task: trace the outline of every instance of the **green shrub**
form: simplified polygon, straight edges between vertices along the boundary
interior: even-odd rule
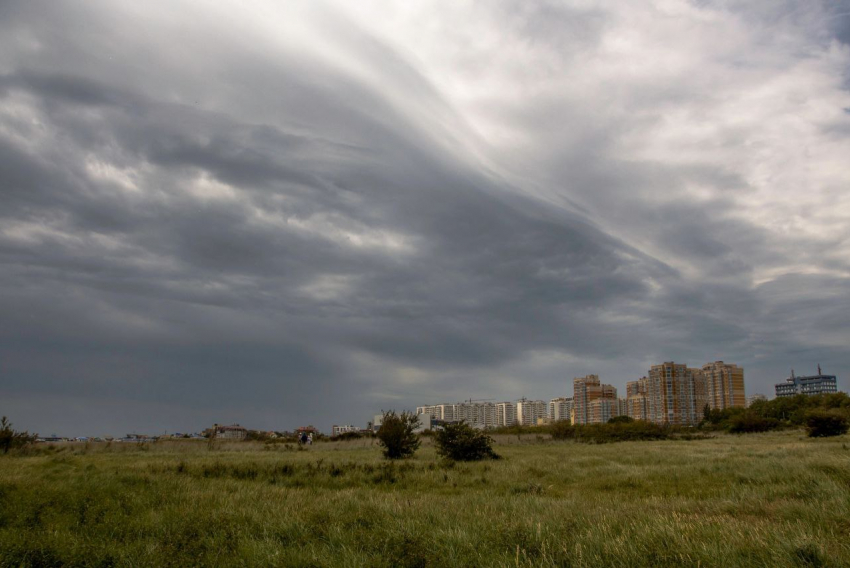
[[[435,441],[438,454],[446,458],[457,461],[476,461],[486,459],[498,459],[499,457],[492,448],[493,439],[482,431],[473,428],[464,422],[445,425],[443,429],[435,432]]]
[[[384,412],[382,424],[376,435],[383,450],[384,456],[389,459],[398,459],[412,456],[419,446],[420,442],[415,430],[419,424],[418,416],[409,412],[398,414],[394,411]]]
[[[815,410],[809,411],[806,415],[806,429],[809,437],[828,437],[841,435],[847,433],[850,426],[846,415],[837,409],[829,410]]]
[[[776,429],[779,425],[779,421],[774,418],[764,417],[754,412],[746,411],[730,418],[728,422],[729,426],[728,428],[730,433],[747,433],[764,432]]]
[[[607,423],[610,424],[627,423],[631,423],[635,421],[632,417],[625,415],[619,415],[621,416],[616,416],[609,419]]]

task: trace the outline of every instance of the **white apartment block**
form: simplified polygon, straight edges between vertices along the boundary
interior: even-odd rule
[[[571,415],[574,405],[573,397],[560,397],[552,399],[549,403],[549,411],[548,416],[552,421],[567,420],[571,420]]]
[[[416,414],[425,414],[430,415],[432,419],[442,421],[453,421],[458,420],[457,415],[457,404],[440,404],[436,405],[420,406],[416,408]]]
[[[351,425],[342,425],[344,426],[332,425],[332,436],[337,436],[337,435],[349,432],[360,432],[361,428]]]
[[[475,428],[484,429],[496,427],[496,409],[495,404],[488,402],[463,402],[455,405],[456,420],[463,420]]]
[[[468,401],[451,404],[444,404],[420,406],[416,408],[417,415],[428,415],[432,420],[448,422],[464,421],[473,427],[483,429],[494,428],[498,425],[496,404],[488,402]]]
[[[516,402],[516,422],[521,425],[536,425],[538,418],[548,418],[549,410],[549,404],[541,400],[531,401],[522,399]]]
[[[496,423],[497,427],[511,426],[516,424],[516,404],[513,402],[500,402],[495,404],[496,412]]]

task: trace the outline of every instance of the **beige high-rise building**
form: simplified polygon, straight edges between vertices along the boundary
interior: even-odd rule
[[[580,424],[599,423],[603,416],[615,416],[618,411],[616,388],[608,384],[601,384],[598,375],[588,375],[584,377],[574,379],[573,416],[573,424]],[[614,402],[613,410],[608,406],[604,408],[598,405],[591,410],[590,404],[599,399]]]
[[[705,406],[708,402],[707,398],[706,379],[704,374],[700,368],[689,368],[688,371],[691,375],[694,386],[694,402],[695,418],[697,423],[702,419]]]
[[[705,384],[705,400],[703,406],[707,403],[710,408],[722,410],[733,407],[745,407],[747,402],[745,393],[744,378],[744,369],[734,364],[727,364],[722,361],[704,364],[701,371]]]
[[[618,400],[609,398],[599,398],[588,403],[588,412],[589,416],[588,421],[589,424],[602,424],[606,423],[612,418],[618,415]]]
[[[626,401],[626,414],[635,420],[648,420],[647,399],[646,395],[647,391],[647,378],[643,377],[635,381],[629,381],[626,385],[627,396]]]
[[[698,420],[696,410],[696,403],[693,372],[685,365],[671,362],[651,366],[647,382],[647,417],[649,421],[660,424],[687,425],[695,425]]]

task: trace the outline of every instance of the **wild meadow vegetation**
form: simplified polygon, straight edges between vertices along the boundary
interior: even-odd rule
[[[496,434],[494,449],[502,459],[470,462],[449,461],[437,455],[433,437],[425,437],[411,459],[386,460],[375,438],[317,443],[304,450],[289,444],[164,441],[151,444],[41,444],[0,455],[0,566],[544,566],[850,566],[850,435],[810,439],[802,428],[742,435],[717,432],[708,437],[596,444],[554,439],[547,433]]]

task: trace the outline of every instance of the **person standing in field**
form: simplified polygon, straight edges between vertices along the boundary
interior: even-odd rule
[[[308,445],[312,445],[313,439],[313,434],[311,433],[309,433],[307,437],[307,441]]]

